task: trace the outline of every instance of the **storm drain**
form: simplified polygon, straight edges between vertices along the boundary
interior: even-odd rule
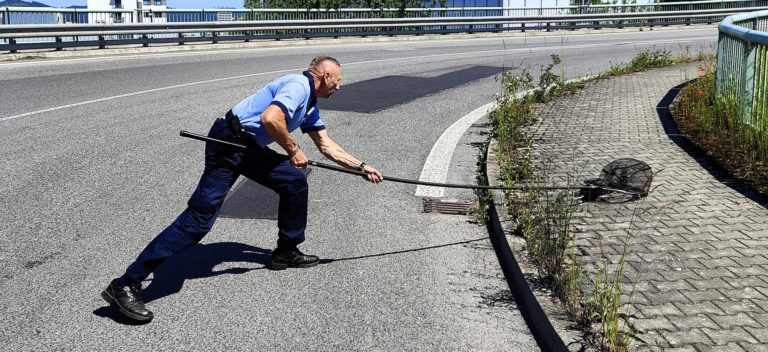
[[[423,198],[423,213],[436,213],[452,215],[466,215],[475,202],[470,200],[454,199],[428,198]]]

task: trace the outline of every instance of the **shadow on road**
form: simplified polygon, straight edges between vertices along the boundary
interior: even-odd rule
[[[271,250],[234,242],[220,242],[208,244],[198,244],[170,258],[154,272],[154,277],[143,292],[142,297],[146,303],[180,292],[186,280],[212,277],[224,274],[242,274],[250,271],[263,269],[270,259]],[[93,315],[109,318],[118,323],[129,325],[137,325],[141,324],[122,316],[114,307],[106,306],[94,310]],[[259,264],[258,268],[248,265],[241,267],[233,267],[221,270],[214,270],[217,266],[224,263],[244,263]]]
[[[125,325],[144,325],[149,322],[141,322],[130,319],[124,316],[118,312],[116,308],[109,306],[103,306],[93,311],[94,315],[104,318],[108,318],[112,320],[117,323]]]
[[[434,77],[386,76],[348,84],[336,94],[336,98],[317,102],[321,110],[328,110],[358,112],[371,114],[383,110],[449,89],[501,73],[504,68],[489,66],[471,66]]]
[[[319,264],[329,264],[334,262],[343,261],[363,259],[371,258],[390,255],[421,251],[426,250],[459,245],[482,241],[486,241],[488,240],[487,236],[482,238],[457,242],[425,247],[404,250],[389,252],[374,254],[343,258],[331,259],[321,259]]]
[[[242,274],[250,271],[263,269],[269,262],[271,255],[271,250],[261,248],[245,244],[232,242],[219,242],[207,244],[198,244],[170,258],[154,272],[154,277],[142,294],[144,301],[149,302],[177,293],[182,289],[185,280],[205,278],[226,274]],[[225,263],[234,263],[243,263],[260,264],[259,268],[248,265],[241,267],[233,267],[221,270],[215,270],[216,266]]]
[[[142,294],[142,299],[147,303],[180,292],[186,280],[212,277],[224,274],[241,274],[256,270],[265,269],[271,258],[271,250],[234,242],[221,242],[208,244],[198,244],[180,253],[169,259],[154,272],[154,277]],[[372,258],[467,244],[483,241],[489,241],[487,237],[432,246],[397,251],[351,257],[332,259],[321,259],[320,264],[329,264],[334,262]],[[112,306],[103,306],[93,311],[94,315],[111,319],[118,323],[128,325],[140,325],[146,323],[136,322],[123,316]],[[261,266],[255,267],[248,265],[244,267],[234,267],[221,270],[214,270],[218,265],[231,262],[257,264]]]

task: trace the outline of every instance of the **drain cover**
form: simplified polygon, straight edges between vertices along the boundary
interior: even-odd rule
[[[423,213],[436,213],[452,215],[466,215],[474,203],[474,201],[457,199],[424,198],[423,201]]]

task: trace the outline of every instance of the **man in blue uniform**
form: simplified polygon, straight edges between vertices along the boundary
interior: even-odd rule
[[[215,121],[208,135],[215,138],[233,141],[247,145],[248,149],[243,151],[209,142],[205,146],[205,168],[198,185],[188,202],[188,206],[175,221],[150,242],[121,277],[114,279],[102,293],[102,297],[108,302],[115,305],[123,315],[138,321],[150,321],[154,314],[146,308],[140,297],[142,281],[169,257],[199,242],[211,229],[220,211],[224,198],[240,174],[279,193],[277,248],[273,252],[268,267],[276,271],[291,267],[302,268],[315,266],[320,262],[317,256],[303,254],[297,247],[305,238],[308,202],[308,187],[305,174],[296,167],[307,168],[308,159],[290,133],[298,128],[309,135],[318,149],[329,159],[344,167],[364,172],[368,181],[378,183],[382,181],[382,175],[377,169],[359,160],[330,139],[316,107],[316,97],[327,98],[340,89],[341,71],[339,62],[332,57],[318,56],[312,60],[308,70],[300,74],[291,74],[278,78],[236,105],[224,116]],[[280,154],[266,147],[273,142],[280,146],[288,155]]]

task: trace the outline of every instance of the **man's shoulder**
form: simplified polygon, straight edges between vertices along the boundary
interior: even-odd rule
[[[291,83],[295,82],[307,86],[309,85],[308,80],[304,75],[300,74],[296,74],[292,73],[293,74],[287,74],[276,79],[277,82],[286,83]]]
[[[279,78],[272,82],[273,89],[273,94],[280,95],[286,94],[299,96],[300,97],[309,97],[310,93],[310,89],[308,81],[305,76],[297,74],[288,74]]]

